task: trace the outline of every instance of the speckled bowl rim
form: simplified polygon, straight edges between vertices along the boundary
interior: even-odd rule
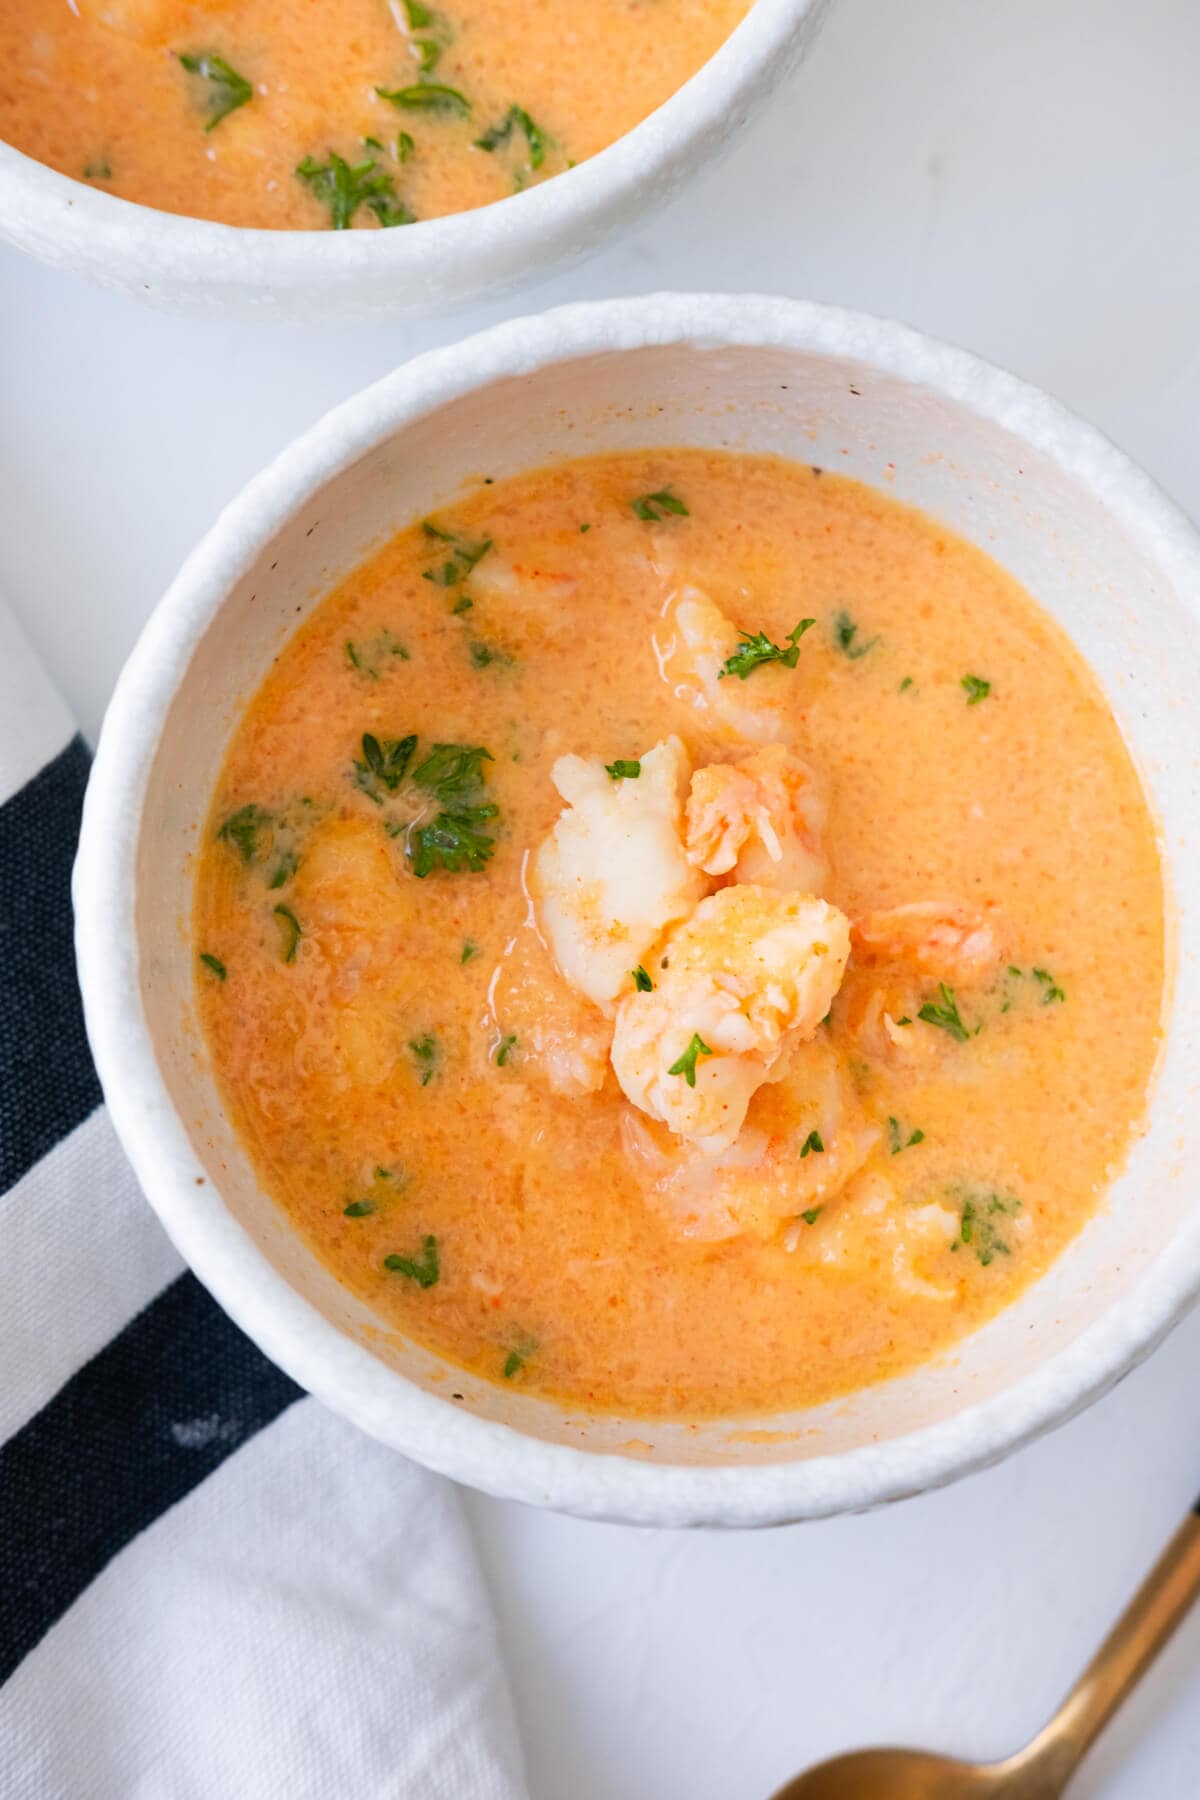
[[[724,1467],[666,1465],[542,1441],[421,1390],[350,1339],[293,1290],[213,1193],[212,1207],[196,1208],[194,1183],[200,1167],[160,1074],[140,997],[135,915],[137,831],[154,753],[173,697],[197,645],[231,587],[261,548],[309,496],[381,440],[478,386],[576,357],[665,345],[781,347],[858,360],[945,396],[1030,443],[1105,505],[1136,547],[1185,595],[1200,596],[1200,536],[1143,472],[1098,433],[1047,396],[967,353],[938,343],[898,324],[825,306],[766,296],[661,294],[570,306],[503,324],[415,359],[335,409],[286,450],[229,505],[183,567],[145,628],[119,680],[106,718],[87,796],[76,874],[78,950],[88,1030],[115,1127],[148,1196],[182,1255],[233,1318],[302,1386],[376,1437],[433,1469],[488,1492],[588,1516],[652,1525],[760,1526],[867,1508],[941,1485],[991,1463],[1095,1400],[1153,1348],[1191,1305],[1200,1290],[1200,1218],[1183,1224],[1166,1254],[1074,1342],[1005,1392],[921,1430],[893,1440],[806,1460]]]
[[[621,214],[637,211],[640,197],[680,157],[698,163],[721,146],[724,126],[787,66],[787,48],[806,22],[816,24],[830,0],[756,0],[751,10],[709,60],[653,113],[607,148],[550,181],[483,207],[389,231],[268,230],[224,225],[127,201],[56,171],[0,140],[0,234],[52,260],[111,269],[115,283],[132,290],[192,284],[200,288],[346,294],[357,275],[394,284],[397,297],[411,291],[405,286],[434,268],[438,279],[430,305],[452,304],[457,289],[466,297],[479,291],[478,272],[499,265],[509,272],[501,282],[514,281],[616,227]],[[590,237],[589,223],[608,220]]]

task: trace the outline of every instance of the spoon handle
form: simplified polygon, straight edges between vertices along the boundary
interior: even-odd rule
[[[1028,1793],[1049,1796],[1058,1795],[1087,1750],[1178,1626],[1200,1592],[1200,1500],[1189,1513],[1053,1719],[1023,1752],[1007,1767],[1033,1781]]]

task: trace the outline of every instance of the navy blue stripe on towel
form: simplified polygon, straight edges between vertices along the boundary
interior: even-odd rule
[[[75,968],[70,880],[90,759],[78,736],[0,809],[0,1193],[4,1192],[100,1104],[101,1094],[86,1039]]]
[[[0,1448],[0,1493],[4,1498],[4,1524],[0,1534],[0,1684],[119,1551],[217,1468],[228,1456],[299,1397],[302,1391],[240,1332],[193,1277],[186,1273],[175,1280],[93,1359],[82,1367],[34,1418]]]

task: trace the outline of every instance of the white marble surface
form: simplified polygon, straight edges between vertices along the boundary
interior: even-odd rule
[[[810,1758],[868,1740],[909,1739],[978,1755],[1001,1753],[1033,1729],[1074,1674],[1200,1485],[1200,1437],[1193,1372],[1200,1350],[1199,1316],[1102,1405],[996,1471],[881,1514],[751,1536],[675,1536],[580,1524],[472,1498],[471,1513],[500,1613],[537,1800],[754,1800]],[[1200,9],[1190,0],[837,0],[823,39],[798,81],[728,161],[666,214],[585,267],[501,310],[661,286],[773,288],[892,314],[979,351],[1049,389],[1098,423],[1200,517],[1200,123]],[[0,256],[0,581],[91,734],[128,646],[181,557],[242,480],[319,411],[417,349],[492,318],[485,309],[420,328],[379,326],[283,332],[158,317],[7,256]],[[1196,1615],[1071,1789],[1078,1800],[1194,1800],[1200,1793],[1200,1614]]]

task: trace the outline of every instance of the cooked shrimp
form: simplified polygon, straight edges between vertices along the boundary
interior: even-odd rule
[[[953,898],[921,901],[869,912],[852,923],[852,938],[856,962],[869,968],[900,964],[933,981],[963,987],[984,985],[998,973],[1005,956],[999,923],[982,910],[964,901]]]
[[[684,1236],[712,1242],[747,1232],[768,1239],[788,1220],[834,1199],[875,1148],[880,1132],[865,1120],[839,1054],[823,1035],[807,1042],[792,1041],[754,1099],[746,1123],[733,1147],[709,1156],[631,1112],[624,1123],[626,1147],[648,1175],[647,1196],[670,1213]]]
[[[742,637],[738,629],[700,588],[685,585],[667,610],[676,637],[663,659],[664,672],[675,681],[677,664],[693,679],[676,686],[677,695],[690,701],[707,723],[728,735],[755,742],[770,742],[788,735],[788,708],[795,700],[794,673],[778,664],[764,664],[744,680],[722,674],[728,659],[737,652]]]
[[[837,909],[814,897],[778,894],[761,886],[732,886],[705,899],[667,941],[666,954],[651,964],[652,992],[630,992],[618,1006],[612,1054],[613,1066],[625,1095],[644,1112],[710,1154],[729,1148],[739,1135],[752,1094],[771,1076],[789,1034],[811,1036],[826,1014],[842,978],[849,952],[849,923]]]
[[[821,893],[828,885],[831,872],[820,841],[827,810],[812,770],[782,744],[769,744],[732,763],[709,765],[693,773],[686,813],[687,860],[712,876],[733,875],[734,881],[805,893]]]
[[[707,885],[687,861],[682,842],[683,799],[688,779],[688,759],[679,738],[669,737],[641,757],[638,778],[611,779],[600,757],[563,756],[554,763],[551,779],[568,806],[531,861],[531,885],[541,925],[565,979],[609,1015],[621,993],[630,987],[633,969],[643,962],[665,930],[689,914]]]

